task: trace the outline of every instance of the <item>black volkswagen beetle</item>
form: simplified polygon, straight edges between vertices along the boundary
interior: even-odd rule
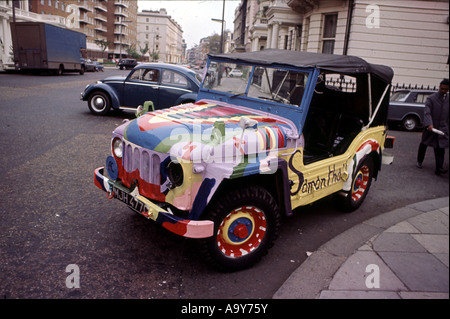
[[[176,65],[159,63],[147,63],[136,66],[126,77],[119,76],[109,77],[87,86],[81,94],[81,100],[88,102],[88,106],[91,112],[98,115],[104,115],[108,113],[111,108],[116,109],[135,109],[146,101],[152,101],[155,109],[161,109],[175,105],[193,102],[196,100],[201,81],[201,77],[193,71],[184,67]]]

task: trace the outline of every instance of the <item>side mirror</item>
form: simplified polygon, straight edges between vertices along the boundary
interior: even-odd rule
[[[248,128],[257,129],[258,121],[242,116],[240,120],[240,127],[244,130]]]

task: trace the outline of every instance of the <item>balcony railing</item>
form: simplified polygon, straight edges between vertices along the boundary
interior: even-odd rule
[[[115,15],[119,16],[128,17],[128,12],[122,8],[116,8],[114,12]]]
[[[107,22],[107,20],[106,16],[105,16],[101,14],[96,14],[94,17],[95,20],[98,20],[103,22]]]
[[[105,4],[101,1],[97,0],[95,0],[94,4],[94,8],[99,10],[102,11],[107,12],[107,8]]]
[[[107,28],[102,24],[100,23],[96,23],[94,29],[97,31],[103,32],[107,32]]]
[[[127,0],[115,0],[114,3],[117,6],[122,6],[126,8],[130,7],[129,6],[129,1]]]
[[[82,1],[81,1],[79,5],[80,8],[91,12],[94,12],[94,8],[92,4],[91,4],[86,0]]]
[[[61,26],[65,26],[66,24],[66,20],[64,17],[53,15],[45,15],[23,10],[16,7],[15,12],[16,18],[19,22],[21,20],[37,22],[42,22]],[[7,6],[6,6],[5,10],[8,10],[12,17],[12,8]],[[5,7],[2,5],[4,1],[0,2],[0,7]]]
[[[125,36],[127,36],[129,33],[127,29],[128,28],[120,27],[115,27],[114,29],[114,33],[115,35],[119,35],[121,34]]]

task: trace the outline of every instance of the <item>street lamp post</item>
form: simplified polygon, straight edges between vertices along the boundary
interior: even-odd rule
[[[224,39],[224,24],[226,30],[226,22],[225,20],[217,19],[212,18],[211,20],[217,22],[221,22],[222,24],[221,40],[220,43],[220,53],[224,53],[224,45],[223,47]]]
[[[225,0],[223,0],[222,18],[223,19],[216,19],[212,18],[211,20],[217,22],[221,22],[221,36],[220,49],[220,53],[224,53],[223,43],[224,41],[224,25],[225,21],[224,18],[225,4]]]

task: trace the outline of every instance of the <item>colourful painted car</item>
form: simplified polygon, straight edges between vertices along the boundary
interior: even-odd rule
[[[372,179],[377,177],[383,160],[389,159],[382,154],[387,140],[386,120],[389,102],[389,92],[393,71],[389,67],[370,64],[358,57],[316,54],[295,51],[266,50],[258,52],[214,55],[208,57],[208,66],[214,65],[215,76],[206,73],[196,102],[146,113],[117,127],[113,132],[111,143],[112,155],[108,156],[105,166],[95,170],[95,185],[107,193],[108,198],[116,198],[147,218],[178,235],[198,239],[200,250],[211,264],[222,270],[235,270],[248,267],[261,259],[273,244],[278,234],[282,214],[290,216],[294,209],[335,193],[340,207],[347,211],[355,210],[361,205],[369,190]],[[356,84],[351,91],[325,85],[332,77],[352,79]],[[226,77],[225,68],[242,70],[242,77]]]

